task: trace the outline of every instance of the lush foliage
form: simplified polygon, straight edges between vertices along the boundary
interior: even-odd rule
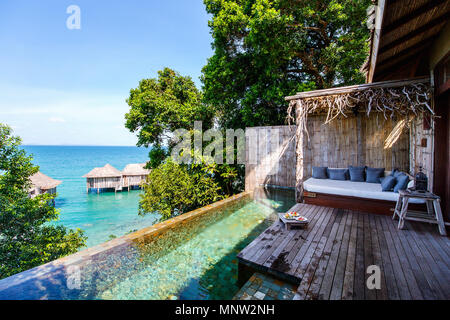
[[[26,154],[24,150],[20,149],[20,139],[12,135],[11,129],[7,126],[0,123],[0,279],[28,269],[51,261],[63,256],[76,252],[78,248],[85,245],[85,238],[81,230],[69,230],[62,226],[54,226],[49,223],[58,219],[59,212],[50,204],[55,195],[39,195],[32,199],[28,195],[31,186],[29,177],[38,171],[37,167],[32,164],[32,158]]]
[[[201,163],[191,164],[177,164],[169,157],[175,142],[171,133],[177,129],[187,129],[192,137],[194,133],[194,121],[202,121],[203,131],[211,128],[216,115],[215,109],[204,103],[202,95],[190,78],[182,76],[171,69],[166,68],[158,73],[158,79],[147,79],[140,81],[139,87],[130,91],[130,96],[127,101],[130,106],[130,110],[126,115],[126,127],[131,131],[137,133],[139,140],[137,145],[152,146],[148,167],[153,168],[148,180],[144,187],[144,192],[140,204],[140,215],[149,212],[159,212],[163,220],[211,203],[242,190],[244,185],[243,176],[244,169],[243,165],[234,165],[207,163],[202,159]]]
[[[166,67],[164,70],[158,72],[158,79],[144,79],[140,81],[138,87],[130,91],[130,95],[126,102],[130,105],[130,110],[125,116],[127,129],[138,134],[138,146],[148,146],[151,144],[161,153],[161,145],[170,138],[170,133],[179,128],[192,129],[195,121],[203,121],[203,127],[211,126],[214,115],[214,109],[202,102],[202,94],[196,87],[191,78],[182,76],[178,73]]]
[[[147,212],[157,212],[161,214],[162,220],[175,216],[222,199],[223,197],[220,193],[220,187],[214,179],[214,166],[209,166],[205,164],[201,164],[181,165],[176,163],[169,157],[165,162],[161,164],[151,172],[144,186],[145,191],[142,197],[140,209],[140,214],[144,214]]]
[[[220,108],[222,124],[227,127],[238,127],[283,124],[286,114],[286,103],[283,97],[302,91],[339,85],[346,85],[364,82],[363,76],[359,70],[366,56],[368,48],[367,42],[368,32],[365,24],[367,7],[371,4],[371,0],[310,0],[306,1],[288,0],[204,0],[208,12],[213,16],[209,24],[212,32],[214,53],[203,70],[204,95],[207,102]]]

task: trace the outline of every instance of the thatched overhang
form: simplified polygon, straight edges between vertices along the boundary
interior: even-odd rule
[[[107,164],[103,167],[99,167],[95,168],[85,175],[82,177],[87,178],[105,178],[122,177],[122,172],[115,168],[109,164]]]
[[[369,19],[372,23],[370,42],[370,51],[368,59],[362,69],[366,74],[366,81],[369,82],[423,75],[428,73],[426,60],[429,47],[449,20],[450,6],[450,1],[444,0],[405,0],[401,1],[383,0],[374,1],[376,6],[369,14]]]
[[[149,174],[151,170],[145,169],[145,163],[137,163],[135,164],[128,164],[124,169],[122,172],[124,176],[145,176]]]
[[[351,113],[364,112],[368,115],[372,112],[378,112],[382,113],[385,119],[397,117],[406,118],[409,120],[410,116],[417,116],[425,112],[434,115],[431,105],[431,97],[432,93],[429,77],[423,77],[414,79],[389,81],[326,89],[312,91],[299,93],[293,96],[289,96],[285,98],[289,102],[288,115],[288,122],[291,123],[294,119],[301,130],[306,128],[306,119],[308,114],[314,114],[327,113],[325,124],[341,116],[346,117]],[[292,114],[296,108],[297,116],[295,120]]]
[[[55,188],[62,183],[62,181],[51,178],[39,171],[35,174],[30,177],[31,182],[33,186],[42,190],[49,190]]]

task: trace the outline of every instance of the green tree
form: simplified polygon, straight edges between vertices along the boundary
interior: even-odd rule
[[[213,178],[213,171],[206,165],[199,164],[181,165],[176,163],[169,157],[160,165],[152,170],[144,186],[144,192],[141,196],[139,215],[143,215],[149,212],[158,212],[161,216],[161,221],[219,200],[223,198],[220,194],[220,188],[218,184]]]
[[[54,199],[54,195],[45,194],[30,198],[28,193],[31,187],[29,177],[38,171],[38,167],[32,164],[32,157],[27,155],[24,150],[19,148],[21,142],[20,138],[13,136],[10,127],[0,123],[0,279],[51,261],[63,256],[74,253],[81,247],[85,245],[86,238],[81,230],[69,230],[62,226],[51,225],[51,222],[58,220],[59,212],[52,205],[50,201]]]
[[[204,0],[207,12],[213,16],[209,24],[212,33],[214,54],[203,69],[202,81],[204,85],[204,96],[207,103],[217,106],[222,116],[220,120],[225,127],[236,127],[283,124],[286,116],[286,104],[284,97],[298,92],[340,85],[347,85],[364,82],[364,78],[359,69],[368,53],[368,32],[365,24],[367,7],[371,4],[371,0],[310,0],[306,1],[290,0]]]
[[[244,185],[243,178],[244,166],[212,163],[206,163],[204,159],[199,163],[177,165],[169,156],[176,141],[171,133],[178,129],[187,129],[194,141],[194,121],[202,121],[202,129],[206,130],[212,128],[216,114],[216,110],[204,102],[202,94],[189,77],[185,77],[168,68],[158,72],[158,79],[145,79],[140,81],[139,87],[130,91],[130,96],[127,100],[131,110],[126,114],[126,127],[139,136],[138,145],[151,146],[149,166],[152,170],[148,180],[144,185],[144,193],[141,198],[140,205],[140,215],[150,212],[159,212],[163,220],[211,203],[242,190]]]
[[[164,70],[158,72],[158,79],[149,78],[141,80],[138,87],[130,91],[130,95],[127,102],[130,107],[129,112],[125,115],[126,121],[126,127],[132,132],[137,133],[138,139],[138,146],[146,146],[153,145],[153,149],[158,149],[159,154],[164,153],[161,151],[163,143],[170,140],[170,133],[179,128],[192,129],[195,121],[202,121],[204,128],[211,126],[215,113],[213,108],[203,102],[202,93],[196,88],[195,84],[190,77],[182,76],[177,72],[166,67]]]

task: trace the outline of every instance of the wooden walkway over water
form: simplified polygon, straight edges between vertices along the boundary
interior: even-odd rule
[[[286,231],[283,225],[279,222],[274,223],[238,254],[241,271],[257,271],[270,274],[278,278],[298,284],[297,293],[293,299],[446,299],[450,299],[450,239],[439,235],[437,226],[407,221],[404,230],[397,230],[397,221],[393,221],[390,216],[378,215],[304,204],[298,204],[291,209],[301,213],[311,219],[307,229]],[[366,285],[366,280],[369,275],[366,271],[369,265],[378,265],[381,270],[381,290],[369,290]]]

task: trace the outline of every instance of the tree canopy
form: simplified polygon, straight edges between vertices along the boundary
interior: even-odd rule
[[[139,83],[138,87],[130,90],[130,95],[127,102],[130,107],[129,112],[125,115],[126,121],[126,127],[132,132],[137,133],[138,139],[138,146],[144,146],[148,147],[151,144],[161,146],[165,139],[170,139],[169,134],[177,129],[192,129],[195,121],[203,121],[203,127],[211,126],[214,116],[214,109],[203,102],[202,93],[196,88],[195,84],[190,77],[182,76],[177,72],[166,67],[164,70],[158,71],[158,78],[143,79]]]
[[[81,230],[70,230],[63,227],[50,224],[58,219],[59,213],[51,203],[55,195],[45,194],[30,198],[28,193],[31,187],[30,176],[37,172],[39,168],[32,164],[32,157],[27,155],[25,151],[19,148],[21,141],[18,137],[12,136],[11,128],[0,123],[0,279],[31,268],[54,260],[60,257],[77,252],[78,248],[85,245],[85,238]]]
[[[371,4],[371,0],[310,0],[306,1],[290,0],[204,0],[207,11],[213,16],[209,24],[212,33],[214,54],[203,69],[202,81],[204,85],[204,94],[206,102],[219,108],[223,125],[231,128],[250,126],[283,124],[286,114],[286,104],[284,97],[298,92],[340,85],[349,85],[363,82],[364,78],[359,69],[367,55],[369,34],[365,25],[367,8]]]

